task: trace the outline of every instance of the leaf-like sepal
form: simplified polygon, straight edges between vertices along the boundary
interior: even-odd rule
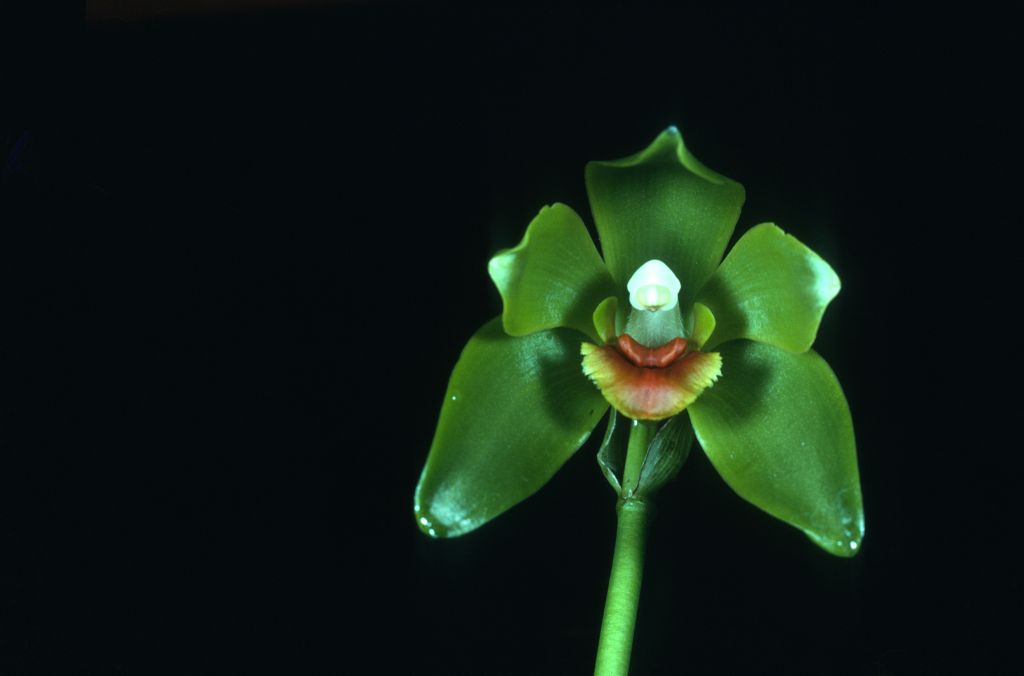
[[[859,550],[865,529],[853,429],[849,408],[836,377],[825,361],[813,351],[796,354],[766,344],[740,340],[722,346],[723,372],[721,379],[688,409],[698,441],[721,476],[742,497],[772,515],[802,530],[816,543],[834,555],[851,556]]]
[[[415,514],[421,529],[433,537],[454,537],[477,528],[539,490],[584,442],[607,409],[607,404],[579,370],[579,335],[567,330],[547,330],[520,337],[507,336],[498,317],[484,325],[468,342],[450,378],[433,443],[415,493]]]
[[[676,127],[670,127],[656,138],[646,150],[619,160],[589,162],[585,171],[587,190],[604,258],[620,289],[639,266],[652,259],[662,260],[675,274],[683,285],[679,302],[686,308],[695,299],[694,295],[717,268],[736,224],[745,195],[742,185],[708,169],[688,151]]]

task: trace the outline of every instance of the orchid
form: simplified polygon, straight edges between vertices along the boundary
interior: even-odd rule
[[[743,186],[703,166],[687,149],[677,128],[669,127],[641,152],[619,160],[592,162],[585,167],[586,186],[601,248],[599,253],[582,219],[568,206],[557,203],[542,209],[529,225],[519,245],[493,256],[487,269],[503,300],[503,314],[485,324],[469,341],[452,372],[434,439],[415,494],[415,515],[420,528],[432,537],[453,537],[473,531],[537,491],[579,449],[610,410],[597,461],[618,496],[619,527],[598,657],[598,674],[626,674],[640,584],[648,502],[681,468],[695,439],[728,486],[750,503],[799,529],[827,552],[844,557],[857,553],[865,531],[852,423],[847,403],[833,370],[811,348],[826,307],[841,289],[838,276],[822,258],[772,223],[759,224],[745,232],[723,259],[745,197]]]

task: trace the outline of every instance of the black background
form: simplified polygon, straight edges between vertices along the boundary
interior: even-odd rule
[[[44,125],[6,131],[2,199],[9,308],[13,442],[5,445],[3,616],[0,662],[8,673],[253,673],[584,674],[592,668],[614,535],[614,498],[596,467],[593,438],[540,493],[468,537],[431,542],[414,525],[410,506],[450,369],[467,337],[501,307],[485,271],[489,255],[515,243],[540,206],[562,200],[589,219],[582,165],[637,152],[668,124],[678,124],[692,151],[712,168],[745,184],[748,198],[736,232],[771,219],[830,260],[844,281],[815,344],[840,377],[854,413],[868,533],[858,557],[838,560],[733,495],[698,451],[662,495],[650,545],[634,654],[634,674],[879,674],[1016,671],[1009,650],[1020,585],[1013,549],[1011,446],[994,431],[1003,410],[989,383],[1011,381],[1009,350],[998,346],[998,290],[1013,273],[993,261],[1014,229],[1001,90],[1004,46],[997,17],[858,9],[603,6],[547,8],[355,4],[299,10],[117,17],[89,21],[78,48],[66,50]]]

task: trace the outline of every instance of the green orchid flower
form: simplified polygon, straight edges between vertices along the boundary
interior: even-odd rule
[[[557,203],[541,210],[518,245],[491,258],[488,271],[503,299],[503,314],[484,325],[467,343],[452,374],[431,448],[416,490],[414,510],[419,527],[432,537],[453,537],[472,531],[537,491],[582,446],[607,410],[611,409],[597,461],[618,496],[616,541],[595,670],[598,676],[627,675],[641,582],[650,499],[680,470],[695,437],[717,471],[739,495],[770,514],[798,528],[829,553],[846,557],[859,551],[864,525],[852,421],[840,384],[826,362],[810,349],[825,309],[841,288],[838,276],[822,258],[771,223],[757,225],[746,232],[723,260],[745,197],[743,186],[704,167],[686,148],[678,131],[671,126],[646,149],[625,159],[587,164],[586,185],[603,255],[599,254],[581,218],[568,206]]]
[[[865,532],[853,430],[848,407],[837,379],[825,361],[811,349],[824,311],[841,287],[838,277],[825,260],[771,223],[748,229],[723,260],[745,197],[743,186],[706,168],[688,151],[678,130],[670,126],[643,151],[621,160],[588,163],[586,185],[603,255],[598,252],[581,218],[566,204],[546,206],[529,225],[520,244],[491,258],[488,270],[505,303],[502,315],[485,324],[468,342],[451,376],[433,443],[415,494],[415,515],[422,530],[434,537],[456,537],[479,527],[537,491],[581,447],[608,409],[612,409],[599,458],[608,480],[624,500],[643,500],[678,472],[694,437],[727,484],[749,502],[801,530],[831,554],[850,556],[857,552]],[[630,467],[630,443],[641,446]],[[639,438],[625,441],[629,429]]]

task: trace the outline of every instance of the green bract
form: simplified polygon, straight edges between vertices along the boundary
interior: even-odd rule
[[[640,265],[654,258],[666,262],[682,283],[679,301],[691,342],[722,354],[721,377],[684,412],[645,432],[647,450],[640,467],[625,467],[625,429],[630,421],[613,409],[599,456],[602,470],[623,499],[643,499],[675,476],[695,436],[718,472],[739,495],[765,511],[803,530],[814,542],[835,555],[850,556],[859,549],[864,527],[853,431],[848,407],[837,379],[822,358],[810,350],[825,308],[840,290],[839,278],[825,260],[771,223],[748,229],[722,261],[744,199],[743,186],[706,168],[688,152],[678,131],[670,126],[644,151],[622,160],[587,164],[586,184],[603,254],[599,255],[581,218],[566,204],[546,206],[530,224],[520,244],[493,257],[488,270],[504,301],[503,315],[485,324],[469,341],[452,374],[431,449],[416,490],[415,511],[421,529],[433,536],[456,536],[475,529],[538,490],[585,441],[609,406],[580,368],[581,342],[609,342],[622,332],[630,305],[625,283]]]

